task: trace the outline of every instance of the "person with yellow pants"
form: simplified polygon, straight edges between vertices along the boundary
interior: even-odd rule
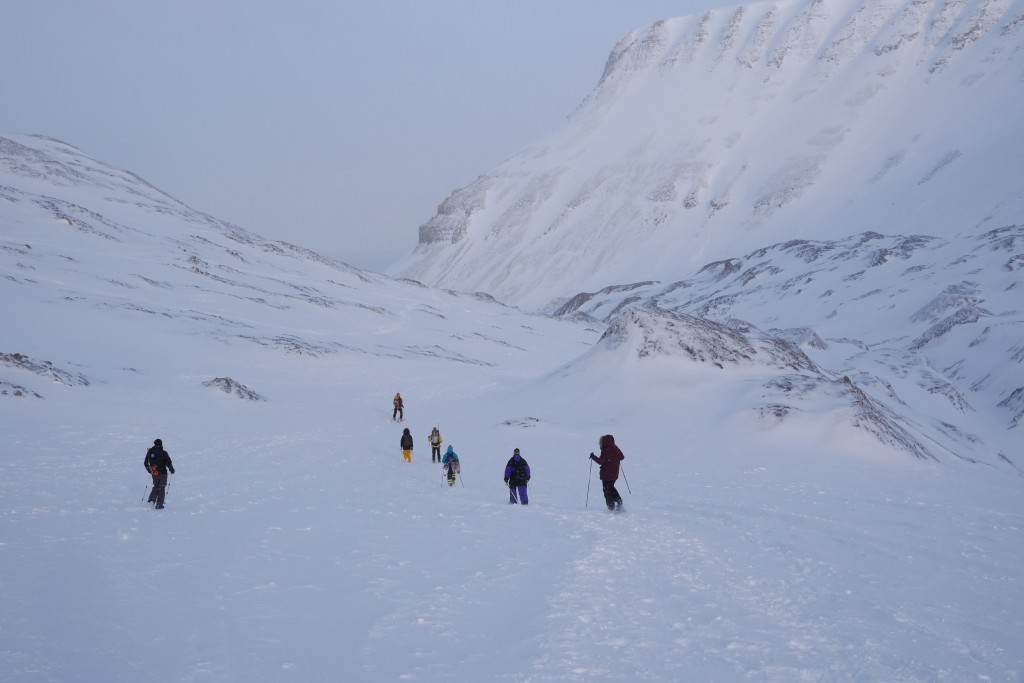
[[[400,441],[400,445],[406,462],[411,462],[411,456],[413,448],[413,440],[409,428],[405,428]]]

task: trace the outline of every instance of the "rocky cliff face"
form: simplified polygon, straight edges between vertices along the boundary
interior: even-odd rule
[[[612,50],[599,84],[559,131],[455,192],[421,228],[419,246],[391,272],[433,285],[488,292],[511,303],[537,308],[553,298],[618,283],[650,279],[673,280],[709,262],[787,239],[837,239],[867,231],[945,236],[1024,221],[1024,132],[1015,113],[1024,110],[1024,3],[1020,0],[915,0],[911,2],[799,0],[712,10],[702,15],[662,21],[630,34]]]

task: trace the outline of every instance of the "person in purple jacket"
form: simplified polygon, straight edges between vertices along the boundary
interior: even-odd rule
[[[504,480],[510,490],[510,504],[520,503],[524,505],[528,505],[528,483],[531,477],[530,468],[527,462],[521,455],[519,449],[515,447],[513,456],[508,462],[504,471]]]
[[[609,510],[621,509],[623,500],[614,485],[619,475],[620,464],[624,457],[621,450],[616,446],[613,435],[600,436],[599,441],[600,457],[591,452],[589,458],[600,465],[599,475],[602,482],[604,496]]]

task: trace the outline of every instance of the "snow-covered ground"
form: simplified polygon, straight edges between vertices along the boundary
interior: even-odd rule
[[[5,399],[0,418],[5,446],[0,468],[0,667],[7,681],[831,681],[1019,681],[1022,677],[1024,487],[1019,477],[956,461],[929,463],[883,448],[868,435],[813,419],[767,431],[745,416],[743,394],[713,372],[655,365],[605,377],[539,378],[543,370],[575,352],[572,337],[543,339],[524,330],[509,342],[530,350],[504,369],[419,358],[367,358],[358,354],[296,360],[253,370],[276,387],[272,401],[243,401],[166,374],[145,382],[55,388],[44,401]],[[587,457],[602,433],[613,433],[624,452],[626,513],[607,513]],[[165,511],[142,503],[148,481],[141,458],[155,437],[162,438],[176,465]],[[529,507],[509,506],[501,474],[514,446],[520,448],[533,469]],[[463,459],[462,480],[448,489],[424,442],[434,422]],[[402,461],[397,442],[405,425],[417,440],[412,465]],[[391,390],[400,388],[407,402],[406,422],[391,422]]]

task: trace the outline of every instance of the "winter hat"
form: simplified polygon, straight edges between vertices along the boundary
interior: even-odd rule
[[[515,448],[514,451],[514,455],[516,455],[520,454],[520,450],[519,448]]]
[[[447,451],[448,453],[452,453],[453,451],[453,446],[451,445],[449,445]]]
[[[162,440],[158,438],[154,440],[154,446],[158,447],[162,447]]]

